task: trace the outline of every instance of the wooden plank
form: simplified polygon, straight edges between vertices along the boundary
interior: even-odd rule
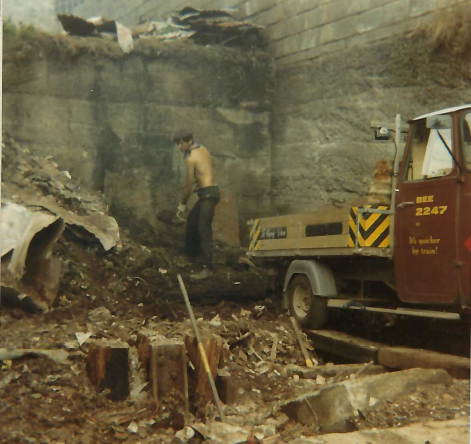
[[[305,330],[306,334],[311,340],[316,348],[351,360],[354,362],[362,362],[366,363],[372,361],[378,364],[378,351],[382,344],[349,335],[341,332],[324,330]]]
[[[470,379],[470,359],[464,357],[456,356],[425,350],[402,347],[380,347],[378,354],[378,364],[394,369],[426,368],[439,369],[444,369],[453,377],[461,379]]]

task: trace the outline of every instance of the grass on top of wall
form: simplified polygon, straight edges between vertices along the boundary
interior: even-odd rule
[[[468,4],[460,7],[456,7],[445,12],[440,11],[435,18],[426,29],[426,33],[429,38],[432,45],[435,50],[450,52],[454,54],[463,54],[471,49],[471,5]]]
[[[36,28],[32,25],[27,25],[21,24],[17,25],[12,22],[10,18],[6,19],[3,24],[3,31],[4,35],[8,35],[22,37],[34,36],[36,33]]]

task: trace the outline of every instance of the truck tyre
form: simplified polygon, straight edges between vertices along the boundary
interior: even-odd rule
[[[289,284],[288,289],[289,308],[291,314],[302,327],[318,329],[326,324],[328,311],[327,302],[327,298],[323,298],[313,294],[311,284],[309,279],[306,275],[298,274],[293,278]]]

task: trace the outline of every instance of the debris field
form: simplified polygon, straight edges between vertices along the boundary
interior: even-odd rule
[[[386,429],[397,431],[423,423],[442,422],[465,440],[469,430],[462,425],[469,422],[469,380],[453,379],[444,370],[418,369],[395,371],[370,363],[333,363],[321,356],[303,333],[298,337],[288,314],[282,310],[273,271],[255,267],[244,259],[244,250],[219,243],[216,253],[216,284],[190,282],[186,277],[195,266],[180,253],[182,246],[151,249],[134,241],[122,229],[118,243],[107,251],[98,238],[66,222],[64,231],[54,245],[53,254],[60,259],[63,269],[56,299],[46,308],[17,297],[5,298],[1,316],[2,323],[0,401],[2,442],[86,443],[99,442],[211,442],[322,443],[333,437],[373,431],[377,434]],[[78,215],[106,214],[106,207],[101,196],[83,189],[50,159],[37,159],[6,135],[3,144],[2,201],[51,213],[40,204],[44,196],[53,196],[58,207]],[[178,274],[182,277],[189,295],[211,372],[214,378],[226,421],[221,421],[197,346],[195,336],[177,279]],[[1,265],[6,267],[12,257],[5,255]],[[350,394],[354,393],[357,404],[353,406]],[[429,433],[443,433],[430,426]],[[311,366],[306,366],[306,352]]]

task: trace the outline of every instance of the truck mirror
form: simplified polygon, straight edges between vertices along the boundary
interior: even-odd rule
[[[375,140],[389,140],[391,136],[390,132],[387,128],[383,127],[375,129]]]
[[[441,130],[447,129],[451,129],[452,125],[452,117],[449,115],[438,115],[434,116],[430,116],[426,118],[426,127],[429,129],[438,129],[436,130],[443,129]]]

